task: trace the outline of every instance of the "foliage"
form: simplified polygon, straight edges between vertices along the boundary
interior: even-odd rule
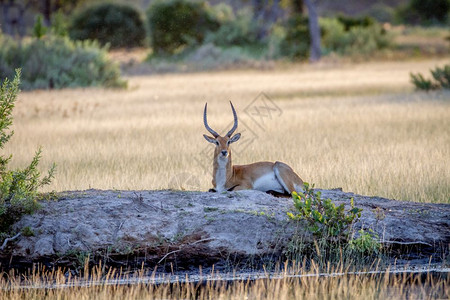
[[[295,215],[289,211],[288,214],[289,218],[293,220],[306,220],[308,225],[308,229],[316,238],[325,238],[333,242],[340,241],[348,241],[352,224],[360,218],[362,209],[354,207],[353,198],[351,200],[351,210],[346,213],[344,209],[344,204],[337,206],[329,199],[321,199],[321,192],[316,192],[310,188],[308,183],[304,183],[304,193],[293,193],[293,197],[294,205],[297,211]]]
[[[433,83],[430,79],[425,79],[422,74],[418,73],[417,74],[411,73],[410,74],[411,82],[415,85],[416,89],[428,91],[439,88],[438,87],[438,86],[434,84]]]
[[[448,64],[441,68],[437,66],[434,70],[430,70],[431,73],[434,79],[438,85],[442,88],[446,89],[450,89],[450,64]]]
[[[254,45],[259,43],[257,36],[258,30],[256,23],[253,20],[251,12],[247,9],[240,10],[235,14],[230,6],[222,4],[215,7],[212,11],[214,18],[220,22],[220,27],[216,30],[208,32],[205,37],[204,44],[212,43],[218,46],[225,47],[232,47],[239,46],[244,47],[250,45]]]
[[[358,231],[359,237],[355,239],[351,239],[349,242],[349,248],[363,255],[369,255],[376,254],[380,253],[382,247],[379,241],[379,236],[373,232],[373,230],[366,231],[362,229]]]
[[[110,62],[107,56],[106,48],[100,48],[97,42],[93,41],[72,41],[65,37],[59,37],[51,35],[44,36],[40,39],[34,38],[19,42],[0,34],[0,43],[2,46],[0,49],[0,77],[2,78],[14,76],[14,70],[22,66],[23,74],[23,89],[39,89],[54,88],[98,86],[115,87],[124,87],[127,83],[120,79],[120,71],[118,66]]]
[[[382,3],[376,3],[373,5],[367,10],[364,12],[369,16],[370,16],[379,22],[385,22],[392,23],[395,13],[395,9],[392,7],[386,4]]]
[[[450,63],[441,67],[437,67],[433,70],[430,71],[432,75],[433,79],[425,79],[423,75],[419,73],[415,74],[410,72],[411,81],[417,89],[427,91],[435,89],[450,89]]]
[[[33,27],[33,36],[37,38],[38,39],[42,38],[46,33],[47,29],[43,24],[43,19],[41,15],[38,15],[36,19],[35,23]]]
[[[346,16],[341,14],[337,17],[338,22],[341,23],[344,27],[344,31],[348,31],[355,27],[369,27],[375,24],[375,20],[372,18],[367,16],[358,18]]]
[[[392,38],[381,26],[381,25],[375,22],[373,24],[365,26],[350,26],[346,32],[344,25],[336,19],[331,19],[325,18],[320,20],[320,22],[323,32],[322,40],[324,53],[335,52],[342,55],[367,56],[372,54],[379,50],[389,48],[392,43]]]
[[[51,32],[53,35],[63,37],[68,36],[68,28],[69,24],[66,18],[62,12],[58,12],[53,14],[52,18],[51,27]]]
[[[286,34],[283,40],[280,45],[281,53],[282,56],[285,56],[291,59],[306,59],[309,55],[309,51],[311,40],[309,32],[308,18],[302,15],[298,15],[289,19],[286,25]]]
[[[353,238],[352,229],[353,224],[358,221],[361,215],[362,209],[355,207],[353,201],[353,197],[351,200],[351,209],[346,212],[344,208],[344,204],[337,206],[329,199],[322,199],[320,192],[316,192],[310,188],[308,183],[304,183],[304,193],[293,193],[293,200],[296,213],[288,212],[287,215],[291,220],[300,221],[305,221],[307,225],[307,229],[313,236],[313,243],[306,243],[303,239],[304,234],[299,235],[298,230],[289,243],[285,253],[288,258],[296,260],[301,259],[306,255],[311,259],[316,261],[320,267],[327,266],[327,264],[361,264],[363,265],[373,258],[374,255],[381,255],[381,245],[378,240],[380,239],[372,230],[366,231],[362,229],[358,231],[359,236],[355,239]],[[304,228],[304,223],[297,223],[298,228]]]
[[[98,40],[101,45],[109,44],[111,48],[126,47],[144,46],[145,42],[146,34],[143,18],[138,10],[129,5],[114,3],[101,3],[89,6],[75,14],[70,23],[68,31],[71,38],[75,40]]]
[[[12,224],[19,219],[22,214],[32,213],[39,207],[37,201],[37,191],[41,186],[49,184],[54,175],[55,165],[50,168],[47,175],[41,179],[41,175],[37,168],[41,157],[41,149],[38,149],[29,166],[21,170],[8,170],[7,165],[12,155],[6,158],[0,155],[0,232],[5,232],[9,231]],[[0,148],[4,148],[5,145],[13,135],[13,131],[9,131],[9,128],[12,124],[12,113],[19,90],[21,72],[18,68],[13,81],[11,82],[6,78],[1,85],[0,92]]]
[[[187,0],[174,0],[164,1],[160,0],[153,3],[147,11],[147,17],[149,25],[150,39],[151,45],[155,54],[173,54],[181,50],[188,45],[200,44],[204,41],[205,37],[208,32],[217,30],[219,26],[218,21],[213,16],[205,2],[195,2]]]
[[[398,21],[402,23],[407,22],[405,23],[422,24],[427,25],[435,23],[446,23],[449,16],[450,8],[450,0],[409,0],[411,1],[407,4],[398,8],[396,13]]]
[[[22,235],[27,237],[34,236],[35,234],[33,230],[32,230],[30,226],[26,226],[21,229],[21,231]]]

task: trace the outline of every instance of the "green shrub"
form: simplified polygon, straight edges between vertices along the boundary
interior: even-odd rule
[[[333,203],[331,199],[321,199],[321,192],[316,192],[310,188],[308,183],[304,183],[304,193],[293,193],[293,199],[296,210],[296,214],[289,212],[287,213],[289,218],[293,220],[306,220],[308,226],[308,230],[316,237],[321,239],[324,238],[332,242],[344,241],[348,241],[350,236],[350,230],[353,223],[357,221],[361,215],[362,209],[354,207],[353,198],[351,200],[351,209],[346,213],[344,209],[344,204],[337,206]]]
[[[98,40],[100,44],[104,45],[109,44],[111,48],[124,47],[130,47],[143,46],[145,43],[146,34],[144,22],[142,16],[136,9],[129,5],[113,3],[101,3],[89,6],[75,14],[71,21],[68,29],[70,37],[75,40]]]
[[[434,68],[436,69],[434,70],[430,70],[431,73],[437,85],[438,85],[442,88],[446,89],[450,89],[450,64],[448,64],[441,68],[439,67]]]
[[[16,68],[22,67],[23,73],[23,89],[41,89],[54,88],[98,86],[117,87],[124,87],[127,83],[120,79],[120,71],[117,65],[108,60],[107,56],[107,52],[105,48],[100,48],[97,42],[93,41],[78,41],[74,42],[65,37],[45,36],[40,39],[33,38],[19,42],[5,36],[0,33],[0,43],[2,46],[0,49],[0,78],[12,77]]]
[[[1,154],[0,159],[0,232],[4,233],[9,231],[12,224],[18,220],[24,214],[34,212],[39,206],[37,200],[38,190],[41,186],[49,184],[54,175],[55,165],[50,168],[47,175],[41,179],[41,175],[37,168],[41,157],[41,149],[38,149],[29,166],[24,169],[8,170],[7,165],[12,156],[5,157]],[[20,74],[20,70],[16,70],[15,79],[11,82],[6,78],[1,85],[0,92],[0,148],[3,149],[5,145],[13,135],[13,131],[9,131],[9,127],[12,125],[12,111],[15,105],[16,97],[19,92]],[[6,234],[1,234],[5,238]]]
[[[394,8],[386,4],[382,3],[376,3],[366,10],[365,13],[379,22],[385,22],[392,23],[394,19],[395,12]]]
[[[204,41],[205,37],[208,32],[217,30],[219,27],[219,23],[213,16],[205,2],[196,2],[185,0],[170,0],[166,1],[156,1],[151,5],[147,11],[147,17],[149,24],[150,40],[154,53],[159,55],[164,54],[173,54],[181,50],[188,45],[200,44]]]
[[[415,85],[416,89],[421,90],[430,91],[438,88],[438,86],[428,79],[425,79],[422,74],[419,73],[417,74],[410,73],[411,82]]]
[[[450,63],[441,68],[437,66],[434,70],[430,70],[432,75],[433,79],[425,79],[423,75],[419,73],[415,74],[411,73],[410,72],[411,82],[415,85],[416,89],[423,90],[427,91],[437,89],[450,89]]]
[[[38,15],[36,18],[36,20],[33,27],[33,36],[39,39],[43,37],[46,33],[47,29],[43,24],[43,19],[42,15]]]
[[[336,20],[343,25],[345,31],[348,31],[355,27],[369,27],[375,24],[375,22],[373,18],[367,16],[358,18],[351,17],[343,15],[339,15]]]
[[[328,268],[332,265],[345,266],[365,265],[369,262],[373,262],[374,256],[382,258],[381,245],[378,237],[372,230],[366,231],[362,229],[358,231],[358,237],[354,239],[353,228],[353,224],[359,220],[362,209],[355,207],[351,198],[351,208],[346,212],[343,204],[337,206],[329,199],[322,199],[320,192],[314,192],[307,183],[304,183],[304,193],[293,193],[293,197],[295,212],[287,212],[289,219],[296,221],[296,231],[284,251],[287,258],[298,261],[303,261],[307,258],[314,261],[317,266]],[[304,232],[305,230],[312,234],[312,241],[306,241]]]
[[[239,11],[235,14],[230,6],[222,4],[218,7],[214,7],[213,13],[214,13],[216,19],[220,21],[220,26],[217,30],[208,32],[205,38],[204,44],[212,43],[218,46],[225,47],[232,47],[239,46],[243,47],[258,44],[257,32],[258,32],[256,23],[253,20],[251,12],[245,9]]]
[[[448,22],[448,20],[450,9],[450,0],[409,0],[411,1],[407,4],[399,7],[396,11],[396,16],[397,22],[402,23],[420,24],[427,25],[439,23],[444,23]]]
[[[375,22],[373,24],[366,26],[350,26],[349,30],[346,32],[344,25],[336,19],[332,19],[324,18],[319,21],[323,31],[322,41],[324,53],[335,52],[342,55],[364,56],[368,56],[380,50],[388,48],[392,45],[392,36],[384,30],[382,29],[381,25]]]
[[[286,33],[284,38],[281,42],[280,47],[281,51],[281,55],[293,59],[306,59],[309,55],[309,51],[311,40],[309,32],[308,18],[299,14],[298,16],[290,18],[287,22],[286,27]]]
[[[350,249],[360,254],[365,255],[379,254],[382,248],[382,246],[379,240],[379,236],[373,232],[373,230],[366,231],[362,229],[358,231],[359,236],[355,239],[351,239],[349,242]]]

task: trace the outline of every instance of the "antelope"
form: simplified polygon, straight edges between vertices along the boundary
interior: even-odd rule
[[[241,135],[240,133],[233,135],[238,126],[238,121],[237,114],[232,103],[230,102],[234,120],[234,125],[225,136],[221,136],[208,125],[207,118],[207,103],[205,104],[203,118],[205,128],[211,133],[212,137],[204,134],[204,138],[209,142],[216,145],[215,148],[213,162],[213,178],[212,183],[215,188],[209,190],[213,192],[217,192],[252,189],[275,194],[290,194],[295,191],[302,191],[303,183],[302,179],[297,175],[289,165],[279,161],[273,162],[263,161],[245,165],[232,165],[231,152],[230,145],[240,139]]]

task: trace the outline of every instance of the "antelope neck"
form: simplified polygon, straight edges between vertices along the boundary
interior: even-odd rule
[[[215,187],[217,191],[218,192],[222,192],[226,190],[226,183],[232,176],[232,171],[231,154],[229,154],[225,161],[225,159],[220,159],[218,156],[215,160],[214,165],[213,172],[215,183]]]

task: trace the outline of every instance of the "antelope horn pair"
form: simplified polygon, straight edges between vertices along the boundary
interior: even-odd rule
[[[204,116],[203,116],[205,128],[216,138],[220,135],[210,127],[207,122],[207,104],[206,102],[204,109]],[[230,131],[226,134],[226,136],[231,137],[231,136],[237,128],[238,124],[238,121],[237,114],[231,101],[230,102],[234,118],[234,124]]]

